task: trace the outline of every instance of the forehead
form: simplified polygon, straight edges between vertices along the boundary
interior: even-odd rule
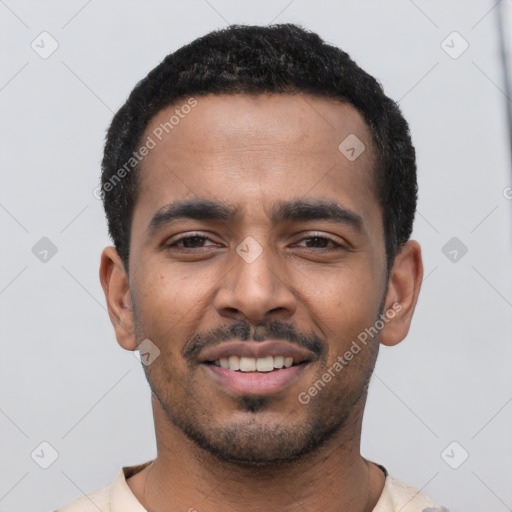
[[[210,95],[187,98],[161,110],[151,121],[144,134],[143,142],[150,140],[152,148],[141,162],[133,229],[141,217],[147,222],[156,211],[176,199],[188,197],[215,198],[252,213],[253,220],[260,209],[261,216],[269,210],[264,203],[276,203],[286,198],[306,198],[334,201],[364,217],[375,215],[378,209],[373,188],[373,159],[370,133],[361,115],[350,105],[330,99],[300,94],[266,94],[254,95],[238,94],[234,95]]]
[[[149,162],[155,153],[161,155],[158,146],[173,150],[177,157],[182,148],[188,151],[193,148],[198,154],[226,152],[229,148],[260,153],[266,143],[270,148],[279,144],[282,151],[315,156],[320,153],[339,156],[339,144],[349,135],[355,136],[369,144],[371,140],[367,126],[359,112],[350,104],[331,99],[303,94],[239,94],[208,95],[192,98],[185,98],[173,105],[163,109],[152,118],[145,132],[145,136],[151,136],[158,145],[145,161]],[[371,151],[366,151],[361,160],[369,160]]]

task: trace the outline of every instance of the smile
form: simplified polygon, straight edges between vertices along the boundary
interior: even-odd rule
[[[235,355],[228,358],[224,357],[212,362],[216,366],[234,371],[247,372],[270,372],[276,369],[287,368],[291,367],[293,364],[293,357],[277,356],[269,356],[257,358],[251,357],[239,357]]]
[[[236,394],[259,396],[275,394],[285,390],[300,378],[304,370],[313,362],[317,360],[317,356],[312,352],[298,345],[283,341],[271,340],[261,342],[232,340],[202,351],[199,360],[200,365],[206,372],[206,377],[222,388]]]

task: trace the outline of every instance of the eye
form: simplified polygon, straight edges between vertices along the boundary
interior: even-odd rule
[[[190,234],[186,236],[181,237],[173,241],[167,245],[168,248],[175,247],[186,249],[192,249],[203,248],[206,240],[211,240],[207,237],[199,233],[195,234]]]
[[[188,249],[201,249],[209,247],[219,246],[208,237],[201,233],[193,233],[182,236],[165,245],[167,248]],[[309,249],[316,249],[320,251],[324,250],[327,251],[347,248],[342,244],[338,243],[329,237],[318,235],[302,238],[298,243],[297,246]],[[207,241],[213,242],[210,245],[204,245]]]
[[[332,239],[328,237],[317,235],[309,237],[304,238],[298,243],[306,242],[307,245],[301,247],[312,248],[316,248],[322,250],[322,249],[329,250],[343,249],[344,247],[343,245],[336,242]]]

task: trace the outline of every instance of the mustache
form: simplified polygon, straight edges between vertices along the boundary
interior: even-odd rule
[[[242,341],[265,341],[269,339],[278,340],[285,340],[307,349],[314,353],[320,358],[327,350],[326,345],[323,340],[313,333],[307,335],[298,331],[292,326],[276,320],[271,320],[254,326],[252,338],[251,335],[251,324],[244,322],[238,322],[202,333],[197,334],[188,339],[181,351],[182,357],[186,360],[192,362],[196,360],[201,352],[206,348],[215,346],[229,340],[236,339]]]

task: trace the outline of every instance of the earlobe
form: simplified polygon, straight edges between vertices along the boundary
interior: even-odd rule
[[[385,345],[392,346],[401,342],[407,335],[418,298],[423,277],[423,266],[421,254],[421,248],[418,242],[411,240],[405,244],[396,257],[390,275],[383,314],[386,320],[380,335],[380,342]]]
[[[99,274],[100,280],[105,296],[107,304],[109,316],[114,328],[117,340],[120,346],[126,349],[132,351],[137,349],[134,324],[133,310],[128,278],[122,261],[115,248],[110,246],[105,248],[102,253],[101,258]]]

